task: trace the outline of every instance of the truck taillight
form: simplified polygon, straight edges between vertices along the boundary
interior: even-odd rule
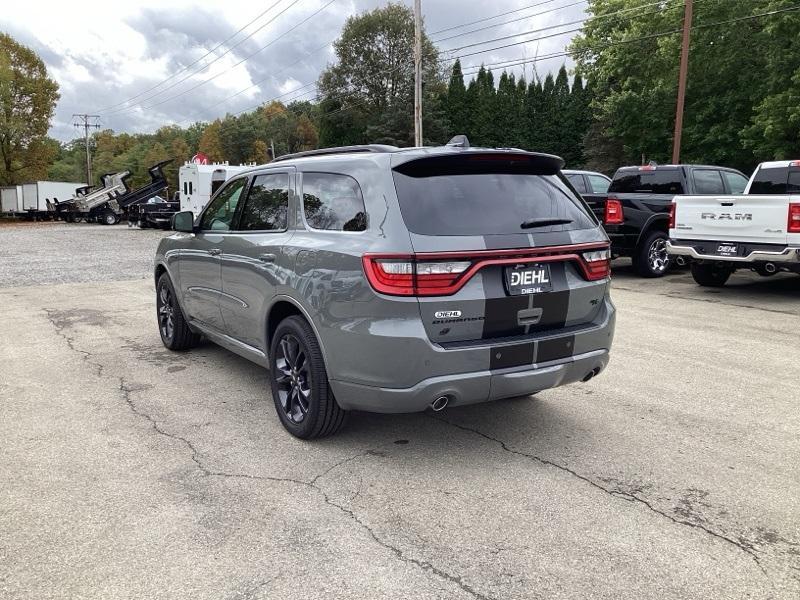
[[[676,203],[673,201],[670,206],[669,217],[669,226],[668,224],[669,229],[675,229],[676,207]]]
[[[790,203],[789,206],[788,216],[787,233],[800,233],[800,203]]]
[[[606,201],[604,219],[604,224],[622,224],[624,220],[624,216],[623,207],[621,202],[618,198],[609,197]]]

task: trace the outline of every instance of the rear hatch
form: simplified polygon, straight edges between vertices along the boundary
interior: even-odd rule
[[[393,176],[403,219],[409,232],[420,282],[417,292],[422,318],[430,339],[443,345],[473,343],[561,331],[566,327],[578,328],[595,320],[601,310],[608,280],[607,237],[586,206],[557,175],[562,161],[553,156],[497,152],[466,151],[414,159],[394,165]]]
[[[676,208],[673,238],[681,240],[706,240],[730,242],[744,242],[770,244],[788,244],[787,224],[789,204],[791,196],[765,195],[745,195],[743,196],[680,196],[675,199]]]

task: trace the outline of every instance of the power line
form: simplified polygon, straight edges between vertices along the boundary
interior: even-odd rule
[[[257,87],[266,80],[276,77],[290,68],[302,62],[309,57],[331,46],[335,40],[332,40],[306,54],[293,63],[290,64],[260,80],[255,82],[249,86],[240,90],[218,102],[208,107],[204,112],[205,115],[212,109],[243,93],[248,90]],[[240,112],[246,112],[248,109],[233,114],[240,114]]]
[[[229,68],[232,69],[240,65],[267,48],[310,20],[337,0],[329,0],[327,3],[300,22],[251,54],[246,56]],[[151,105],[142,107],[144,110],[148,110],[176,99],[210,82],[224,74],[226,72],[221,72],[177,94],[166,99]]]
[[[594,51],[616,46],[659,38],[684,32],[682,27],[668,31],[651,34],[634,38],[601,44],[576,50],[569,50],[553,53],[532,59],[528,58],[490,63],[482,66],[490,66],[501,65],[505,68],[522,65],[533,62],[538,62],[554,58],[579,54],[588,51]],[[690,30],[704,29],[751,20],[774,15],[800,10],[800,4],[791,6],[762,13],[699,25],[693,25]],[[480,67],[472,66],[467,69],[476,69],[469,72],[464,71],[463,75],[470,75],[479,71]]]
[[[578,1],[558,7],[553,8],[540,12],[495,24],[475,29],[435,40],[431,40],[435,43],[438,43],[471,34],[524,20],[540,16],[582,4],[586,3],[588,0],[578,0]]]
[[[241,40],[227,49],[213,60],[201,66],[201,68],[190,73],[168,86],[129,106],[120,108],[106,113],[108,115],[114,114],[132,109],[174,88],[195,75],[199,74],[213,64],[221,59],[256,33],[271,23],[295,5],[302,0],[293,0],[290,4],[246,37]]]
[[[488,21],[493,19],[512,14],[554,2],[555,0],[543,0],[545,1],[535,3],[528,6],[497,14],[493,16],[475,20],[475,21],[453,26],[435,31],[430,34],[431,36],[448,31],[470,26],[479,23]]]
[[[230,36],[218,44],[205,54],[196,60],[180,69],[155,85],[121,102],[114,104],[99,111],[100,112],[105,112],[127,103],[148,93],[154,90],[183,72],[184,72],[209,56],[252,24],[270,11],[283,0],[278,0]],[[268,21],[239,42],[243,42],[251,37],[272,21]],[[204,65],[204,68],[209,65]]]
[[[527,35],[538,33],[572,25],[581,24],[585,22],[588,18],[583,18],[578,20],[544,27],[532,30],[495,38],[454,48],[443,50],[445,52],[456,52],[465,49],[503,40],[513,39],[523,35]],[[656,1],[634,7],[623,9],[594,17],[588,17],[596,20],[600,20],[658,5],[662,5],[664,1]],[[521,43],[526,43],[530,41],[535,41],[579,31],[583,28],[579,27],[574,29],[551,35],[541,37]],[[648,12],[647,15],[659,13],[661,10]],[[501,49],[509,46],[500,46],[493,49]],[[646,16],[643,13],[635,16]],[[668,8],[673,8],[679,5],[674,5]],[[484,52],[491,51],[486,49]]]

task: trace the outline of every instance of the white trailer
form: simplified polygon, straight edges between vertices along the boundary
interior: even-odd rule
[[[7,186],[0,188],[0,212],[7,213],[17,213],[22,211],[22,186],[18,185],[14,186]]]
[[[253,168],[256,164],[234,166],[227,163],[201,164],[186,162],[179,170],[180,211],[192,211],[196,217],[201,213],[216,190],[227,180],[237,174]]]
[[[62,202],[74,197],[77,189],[86,185],[85,183],[60,182],[46,181],[36,181],[22,184],[22,201],[21,212],[25,212],[30,214],[37,213],[43,213],[48,211],[48,201],[53,205],[57,202]]]

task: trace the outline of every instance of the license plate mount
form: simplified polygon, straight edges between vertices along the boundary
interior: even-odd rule
[[[552,283],[550,265],[545,263],[535,263],[531,264],[524,264],[506,267],[505,272],[506,289],[511,296],[536,294],[548,292],[552,290]]]
[[[738,244],[726,243],[722,243],[717,246],[716,250],[716,254],[720,256],[732,257],[738,255]]]

